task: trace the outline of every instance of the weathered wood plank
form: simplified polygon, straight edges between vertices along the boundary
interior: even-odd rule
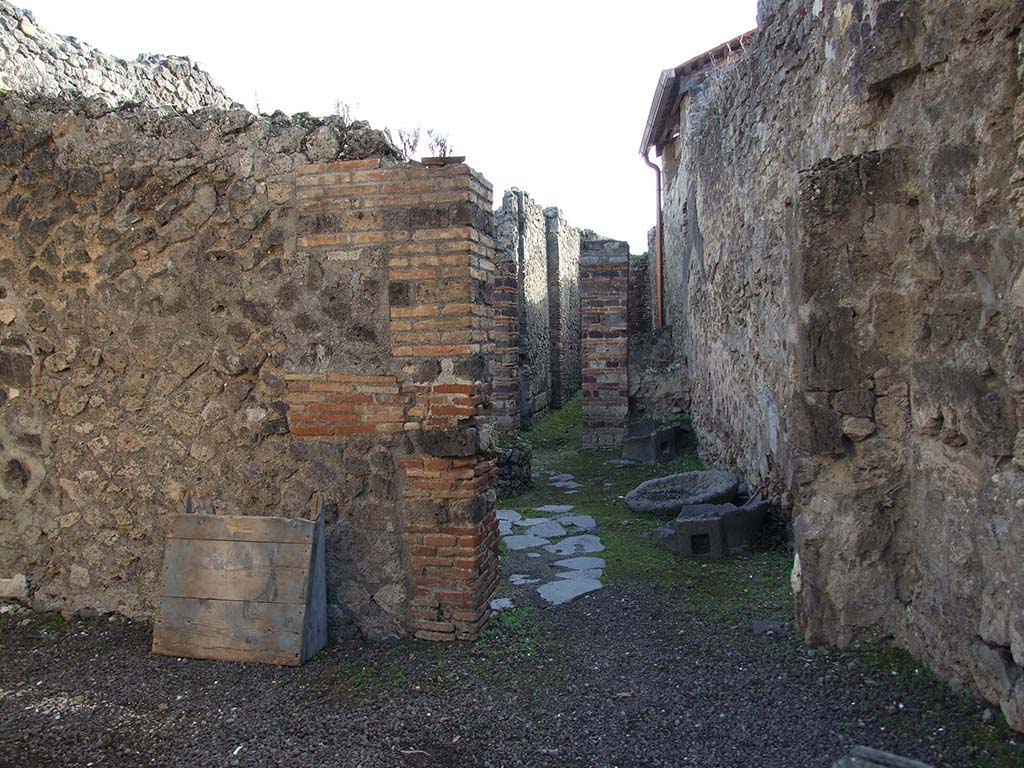
[[[297,666],[302,662],[302,637],[304,605],[164,597],[160,600],[160,612],[155,622],[152,649],[157,654],[194,658],[278,664]]]
[[[303,662],[310,658],[327,644],[326,585],[325,571],[326,565],[325,550],[324,519],[321,511],[316,522],[311,564],[307,584],[306,610],[303,634],[302,659]]]
[[[183,539],[167,539],[162,576],[162,595],[167,597],[200,598],[298,604],[306,603],[311,544],[307,543],[292,543]]]
[[[313,539],[315,523],[311,520],[253,516],[232,516],[189,514],[177,514],[170,517],[168,538],[185,539],[293,543],[310,543]]]

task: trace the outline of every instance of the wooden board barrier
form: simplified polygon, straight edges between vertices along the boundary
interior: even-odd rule
[[[327,644],[324,524],[319,508],[316,521],[267,517],[182,514],[172,516],[165,547],[160,603],[154,626],[152,651],[159,654],[180,657],[279,664],[299,666]]]

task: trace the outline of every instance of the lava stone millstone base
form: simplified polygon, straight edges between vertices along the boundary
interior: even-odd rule
[[[625,498],[627,504],[633,512],[659,515],[665,517],[675,517],[683,506],[702,504],[719,504],[731,502],[736,498],[740,479],[731,472],[720,470],[707,470],[682,473],[646,481],[628,493]]]

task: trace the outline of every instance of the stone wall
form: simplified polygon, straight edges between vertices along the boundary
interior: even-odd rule
[[[189,117],[125,110],[93,117],[74,103],[39,104],[8,96],[0,100],[0,450],[0,580],[38,609],[93,609],[149,617],[156,596],[167,514],[182,511],[189,496],[195,511],[304,516],[316,492],[327,501],[328,593],[332,633],[384,637],[414,632],[433,639],[472,637],[487,616],[487,600],[497,575],[489,434],[482,416],[492,372],[492,248],[489,185],[463,164],[438,170],[396,162],[394,149],[380,132],[308,120],[212,111]]]
[[[628,346],[627,309],[629,293],[629,245],[624,242],[609,240],[589,240],[582,243],[580,256],[583,335],[582,376],[583,448],[606,449],[619,448],[625,436],[628,411]]]
[[[186,57],[173,56],[143,55],[130,62],[108,55],[72,37],[59,36],[40,28],[31,13],[17,8],[4,0],[0,0],[0,91],[12,91],[27,95],[49,97],[96,97],[111,106],[128,102],[154,107],[168,107],[186,113],[206,107],[229,109],[238,107],[208,75]]]
[[[545,216],[549,305],[549,338],[551,381],[551,407],[560,408],[579,391],[581,382],[581,311],[579,285],[579,262],[581,235],[579,230],[568,223],[558,208],[545,208]]]
[[[1020,524],[1024,494],[1024,231],[1024,143],[1024,8],[1008,0],[917,2],[913,0],[775,0],[761,3],[761,27],[741,62],[714,72],[682,101],[682,139],[668,146],[665,207],[669,305],[677,357],[689,366],[694,421],[710,460],[740,466],[754,485],[765,480],[792,512],[798,561],[794,573],[798,624],[809,640],[856,644],[892,637],[943,676],[999,702],[1011,725],[1024,729],[1024,528]]]
[[[580,389],[581,343],[579,277],[579,255],[582,232],[568,223],[557,208],[542,209],[527,193],[513,189],[505,193],[502,206],[495,212],[496,266],[495,302],[497,363],[494,394],[495,424],[503,433],[527,428],[552,407],[560,407]]]

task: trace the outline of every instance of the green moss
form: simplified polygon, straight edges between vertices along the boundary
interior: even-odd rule
[[[991,723],[983,723],[978,717],[976,702],[963,696],[951,695],[949,687],[903,649],[890,646],[863,650],[848,650],[840,653],[860,663],[866,673],[883,677],[892,683],[895,690],[907,698],[907,705],[939,714],[958,735],[961,741],[971,744],[977,752],[976,765],[980,768],[1018,768],[1024,764],[1024,745],[1019,743],[1020,737],[1012,731],[998,718]],[[894,714],[882,718],[890,729],[897,732],[913,729],[913,722]]]
[[[582,438],[582,399],[580,393],[560,409],[551,411],[540,419],[524,436],[536,450],[551,450],[569,447],[580,443]]]
[[[606,559],[605,583],[653,584],[681,590],[680,596],[691,610],[732,622],[757,618],[788,618],[793,611],[788,579],[792,558],[788,551],[777,549],[718,560],[682,557],[659,546],[651,534],[665,520],[631,512],[622,497],[639,483],[656,477],[705,468],[698,455],[696,441],[691,433],[682,451],[673,461],[653,466],[637,464],[617,467],[612,461],[620,457],[615,452],[585,451],[580,447],[582,414],[579,396],[560,410],[545,415],[526,436],[534,446],[534,470],[573,474],[582,487],[576,495],[562,494],[543,483],[536,483],[528,492],[502,501],[501,506],[528,512],[535,506],[553,503],[573,504],[578,512],[593,515],[607,550],[599,554]]]

